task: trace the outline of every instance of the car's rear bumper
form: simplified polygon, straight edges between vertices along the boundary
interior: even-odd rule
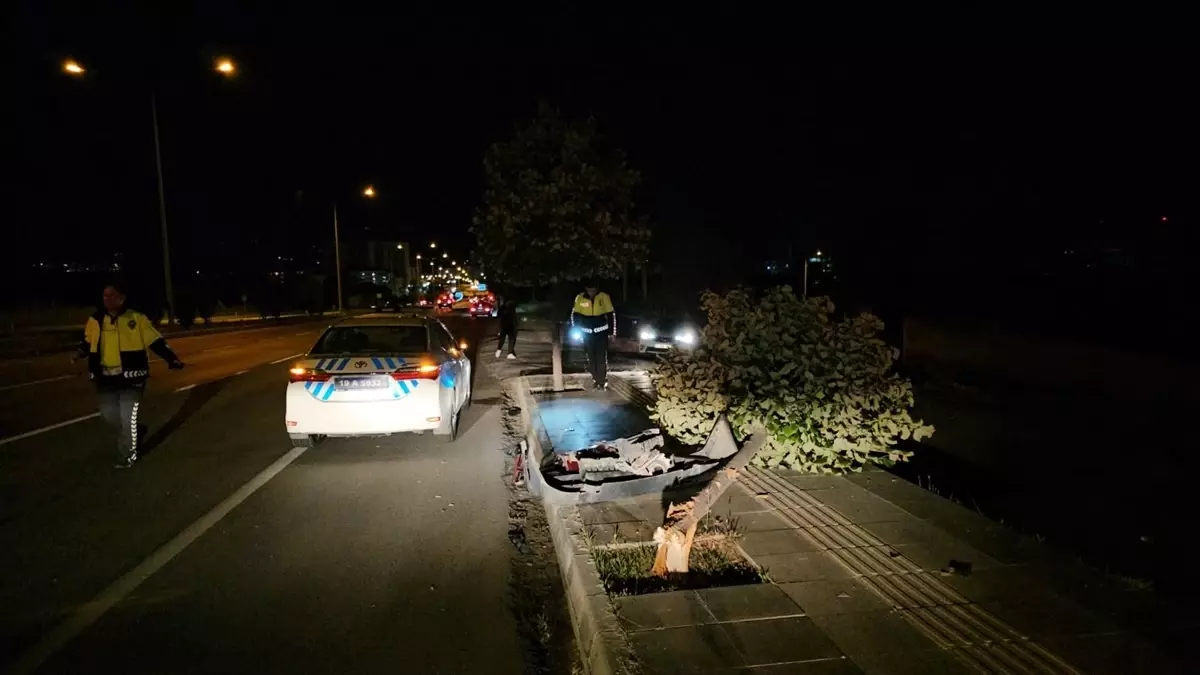
[[[303,389],[288,388],[285,419],[287,433],[297,435],[356,436],[431,431],[442,426],[442,388],[432,382],[423,390],[419,388],[403,398],[392,400],[368,401],[319,401]]]

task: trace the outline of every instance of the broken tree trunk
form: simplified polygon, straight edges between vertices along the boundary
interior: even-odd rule
[[[692,544],[698,524],[708,513],[725,491],[733,484],[740,472],[769,439],[769,435],[764,428],[755,428],[751,437],[746,443],[696,496],[688,502],[669,505],[664,525],[656,530],[653,541],[659,543],[652,572],[661,578],[669,573],[686,573]]]

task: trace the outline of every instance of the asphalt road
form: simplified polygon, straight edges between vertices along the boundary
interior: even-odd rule
[[[306,451],[292,449],[283,427],[284,385],[290,358],[312,344],[319,326],[288,327],[179,339],[174,345],[189,366],[178,374],[155,365],[145,407],[151,432],[142,461],[131,470],[112,470],[112,440],[100,419],[92,418],[44,431],[37,431],[93,412],[91,385],[78,376],[2,390],[4,443],[0,448],[0,660],[5,672],[72,673],[333,673],[519,673],[523,668],[515,623],[508,606],[510,549],[499,406],[494,404],[497,385],[482,368],[475,369],[478,402],[465,414],[456,443],[426,435],[331,440]],[[34,364],[4,364],[0,371],[5,387],[76,372],[61,357]],[[450,319],[451,330],[475,347],[485,326],[483,320]]]

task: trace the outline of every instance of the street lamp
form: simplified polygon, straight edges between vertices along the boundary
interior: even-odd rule
[[[335,242],[335,258],[337,282],[338,302],[338,311],[343,312],[343,300],[342,277],[340,258],[340,240],[336,201],[333,207],[334,230]],[[373,198],[376,194],[374,188],[369,185],[363,189],[362,194],[368,198]]]
[[[436,242],[431,242],[429,248],[432,249],[436,249],[437,245]]]
[[[170,260],[170,254],[161,153],[161,147],[157,114],[156,96],[152,91],[151,98],[152,126],[155,154],[155,160],[162,246],[164,281],[164,288],[167,304],[168,322],[173,324],[175,320],[175,307]],[[67,58],[62,64],[63,72],[72,77],[81,77],[88,71],[74,59]],[[221,58],[214,68],[225,76],[232,76],[236,69],[231,59]]]

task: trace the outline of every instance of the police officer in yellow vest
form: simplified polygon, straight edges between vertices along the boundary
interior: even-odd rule
[[[88,319],[76,358],[87,358],[90,376],[97,387],[100,412],[104,420],[118,433],[118,468],[129,468],[137,459],[139,438],[138,411],[150,369],[147,349],[151,350],[167,362],[171,369],[183,368],[184,364],[169,347],[147,316],[125,307],[126,296],[119,284],[111,284],[103,290],[103,309]]]
[[[611,299],[607,293],[599,291],[595,281],[587,281],[585,287],[585,291],[576,296],[571,317],[571,326],[582,331],[589,372],[593,377],[595,389],[603,389],[607,387],[607,354],[609,337],[616,335],[616,315]]]

